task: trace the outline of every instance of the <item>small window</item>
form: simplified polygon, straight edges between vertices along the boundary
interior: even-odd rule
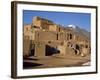
[[[70,34],[70,39],[72,39],[72,34]]]
[[[57,41],[58,39],[58,33],[57,35]]]
[[[49,45],[51,42],[52,41],[48,41]]]
[[[88,45],[84,46],[87,48],[88,48]]]

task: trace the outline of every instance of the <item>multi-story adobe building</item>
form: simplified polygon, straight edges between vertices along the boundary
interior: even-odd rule
[[[63,56],[67,56],[67,54],[74,54],[72,55],[78,54],[82,56],[84,56],[90,53],[90,39],[89,39],[86,37],[82,35],[76,33],[73,29],[74,28],[68,27],[64,27],[55,23],[54,22],[47,19],[45,19],[37,16],[33,18],[32,24],[30,24],[24,25],[24,30],[23,37],[24,35],[23,44],[23,52],[24,56],[27,56],[32,55],[38,57],[50,56],[55,55]]]

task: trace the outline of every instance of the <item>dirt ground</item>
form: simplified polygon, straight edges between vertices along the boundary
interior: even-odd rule
[[[83,57],[79,55],[73,55],[69,54],[65,56],[61,56],[55,55],[51,56],[39,57],[31,56],[23,59],[23,69],[27,69],[42,68],[47,68],[62,67],[72,67],[81,66],[79,67],[84,66],[90,66],[90,62],[91,58],[90,60],[91,55],[88,55]]]

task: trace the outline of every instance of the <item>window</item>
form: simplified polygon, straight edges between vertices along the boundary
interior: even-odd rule
[[[72,39],[72,34],[70,34],[70,39]]]
[[[58,39],[58,33],[57,35],[57,41]]]
[[[88,45],[84,46],[87,48],[88,48]]]

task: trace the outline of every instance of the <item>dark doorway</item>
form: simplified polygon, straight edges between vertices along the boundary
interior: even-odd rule
[[[70,34],[70,39],[72,39],[72,34]]]
[[[35,52],[35,44],[31,44],[30,47],[30,56],[34,56]]]
[[[30,51],[30,56],[34,56],[34,51],[36,50],[32,49]]]
[[[50,56],[54,54],[59,54],[60,52],[61,51],[57,50],[57,48],[49,46],[50,45],[46,45],[46,50],[45,48],[46,56]]]
[[[80,49],[79,45],[76,44],[76,49],[79,50]]]
[[[80,48],[78,44],[76,44],[75,54],[79,54]]]

